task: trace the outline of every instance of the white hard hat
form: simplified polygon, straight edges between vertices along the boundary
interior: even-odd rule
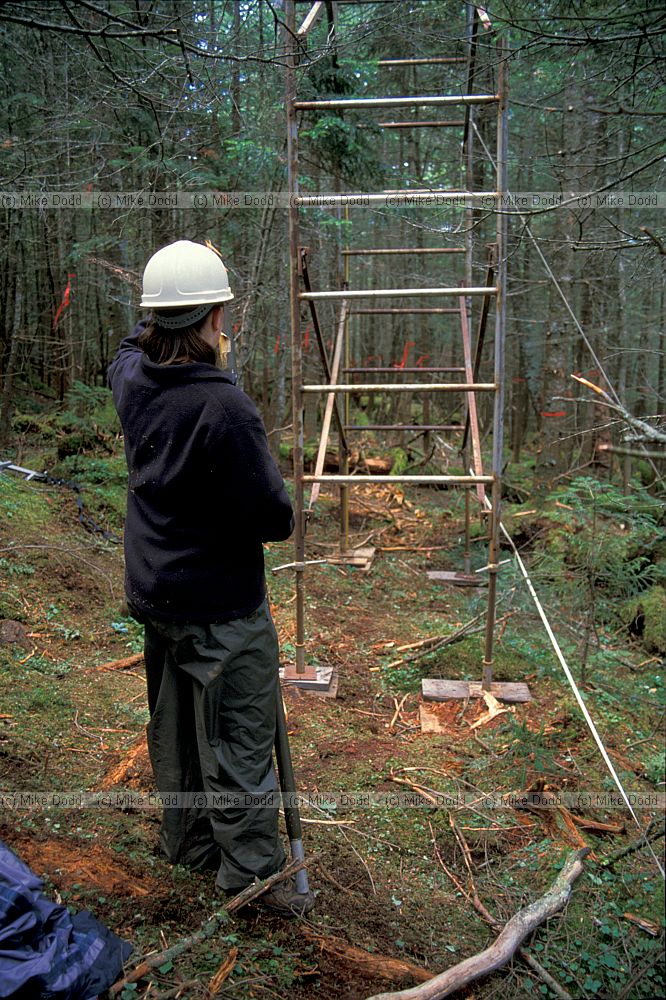
[[[179,240],[157,251],[149,260],[144,270],[141,306],[158,311],[179,307],[213,305],[228,301],[234,298],[230,288],[226,269],[219,255],[208,247],[186,240]]]

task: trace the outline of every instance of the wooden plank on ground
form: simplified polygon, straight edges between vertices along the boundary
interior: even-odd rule
[[[446,583],[457,586],[483,586],[487,581],[477,574],[469,574],[453,571],[438,571],[428,571],[427,576],[431,581],[436,582]]]
[[[373,562],[376,551],[376,547],[360,547],[355,549],[341,552],[338,556],[326,557],[329,563],[341,564],[355,566],[365,571],[369,570]]]
[[[482,697],[482,687],[481,682],[470,682],[455,680],[431,679],[422,679],[422,693],[425,700],[442,701],[453,699],[462,699],[474,697]],[[528,685],[522,682],[505,682],[499,681],[492,683],[490,693],[500,701],[515,702],[526,702],[532,700]]]

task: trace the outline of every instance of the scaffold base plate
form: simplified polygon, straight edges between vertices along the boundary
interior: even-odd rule
[[[287,664],[279,670],[281,681],[290,686],[311,693],[333,698],[337,696],[338,682],[338,673],[332,666],[325,666],[307,667],[305,672],[298,673],[294,664]]]
[[[469,574],[461,572],[451,571],[427,571],[428,579],[434,582],[451,584],[457,586],[474,587],[483,585],[488,582],[477,574]]]
[[[482,687],[481,682],[472,682],[453,680],[431,679],[422,679],[422,695],[425,700],[434,701],[445,701],[451,699],[459,699],[478,698],[482,697]],[[491,683],[490,693],[499,701],[514,702],[526,702],[532,700],[528,685],[522,682],[499,682]]]

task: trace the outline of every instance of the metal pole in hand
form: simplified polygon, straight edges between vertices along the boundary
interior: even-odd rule
[[[277,695],[275,753],[281,790],[286,800],[284,806],[285,821],[293,860],[304,860],[304,855],[300,815],[296,799],[296,787],[281,691],[278,686]],[[308,874],[304,868],[295,873],[296,889],[299,894],[305,895],[309,893]]]

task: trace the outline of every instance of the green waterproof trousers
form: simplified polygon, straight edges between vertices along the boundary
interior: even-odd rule
[[[278,834],[278,783],[272,761],[278,689],[278,640],[266,601],[247,618],[211,625],[162,623],[133,612],[145,627],[145,659],[149,703],[148,748],[157,787],[162,796],[181,792],[178,806],[164,808],[160,839],[161,847],[170,861],[197,869],[218,867],[216,883],[223,890],[237,890],[280,869],[286,857]],[[265,807],[253,803],[265,796],[274,803]],[[216,803],[219,798],[231,797],[232,805]],[[195,793],[209,793],[206,805]],[[234,803],[253,802],[249,808]]]

